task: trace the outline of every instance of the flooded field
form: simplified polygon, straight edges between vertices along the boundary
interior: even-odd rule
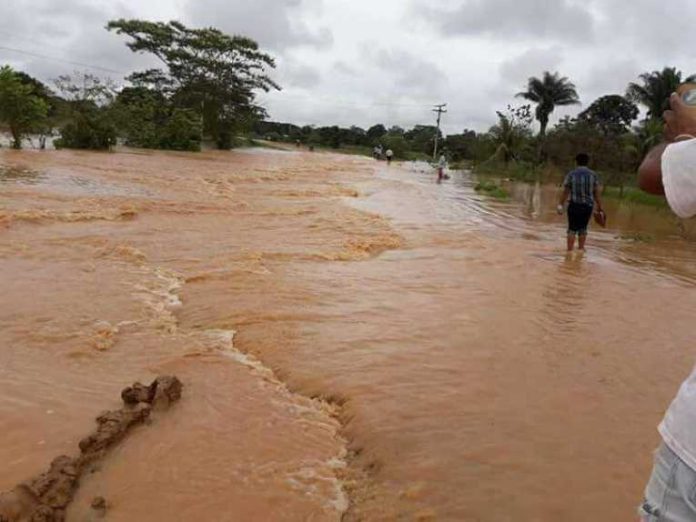
[[[554,187],[510,186],[514,198],[502,203],[476,195],[470,174],[457,173],[442,186],[420,165],[387,167],[366,159],[320,154],[251,151],[194,154],[123,152],[112,154],[1,151],[0,160],[0,346],[0,491],[43,470],[54,456],[72,451],[100,411],[114,406],[121,388],[135,380],[148,381],[161,372],[177,374],[186,386],[181,404],[128,438],[82,486],[68,520],[84,520],[92,497],[102,495],[111,503],[106,520],[382,520],[546,521],[633,520],[657,442],[656,424],[693,363],[690,317],[695,306],[696,250],[689,228],[665,213],[609,204],[610,228],[591,235],[588,254],[565,256],[562,218],[555,215]]]

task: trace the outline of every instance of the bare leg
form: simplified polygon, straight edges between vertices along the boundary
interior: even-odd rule
[[[587,237],[587,234],[581,234],[583,235],[579,235],[579,248],[580,250],[584,250]]]
[[[567,250],[570,252],[574,250],[575,242],[575,238],[576,238],[575,234],[571,233],[569,233],[567,237]]]

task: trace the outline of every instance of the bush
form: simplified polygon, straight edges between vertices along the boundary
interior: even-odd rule
[[[56,148],[91,149],[96,150],[102,150],[107,149],[116,144],[116,129],[106,111],[100,109],[96,109],[88,113],[75,113],[74,118],[61,129],[60,138],[54,142]]]
[[[403,136],[391,134],[388,134],[382,138],[381,142],[383,145],[385,151],[389,149],[393,151],[395,159],[408,159],[409,148],[409,144]]]
[[[191,109],[175,109],[165,125],[162,129],[159,141],[160,148],[173,150],[188,151],[201,151],[201,141],[202,125],[200,117]]]

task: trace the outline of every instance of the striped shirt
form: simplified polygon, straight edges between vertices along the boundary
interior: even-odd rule
[[[594,206],[594,190],[599,184],[598,177],[596,173],[590,169],[583,166],[575,169],[567,174],[564,183],[564,187],[570,190],[570,201],[574,203]]]

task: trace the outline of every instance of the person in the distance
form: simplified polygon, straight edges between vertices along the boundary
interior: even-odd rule
[[[679,522],[696,521],[696,368],[681,387],[658,428],[663,441],[655,454],[654,467],[645,491],[645,500],[639,511],[643,522]],[[647,192],[664,195],[673,211],[682,218],[689,218],[696,215],[696,113],[693,108],[686,105],[678,94],[673,94],[670,100],[671,110],[665,113],[665,136],[666,142],[654,148],[646,157],[639,170],[639,187]]]
[[[575,242],[577,235],[580,250],[585,250],[588,226],[594,210],[598,213],[602,213],[601,188],[597,174],[588,167],[590,160],[589,154],[579,153],[576,157],[576,168],[567,174],[563,185],[564,189],[561,195],[557,209],[559,214],[563,213],[565,202],[570,200],[567,211],[568,220],[567,243],[567,250],[570,252],[574,250]]]

